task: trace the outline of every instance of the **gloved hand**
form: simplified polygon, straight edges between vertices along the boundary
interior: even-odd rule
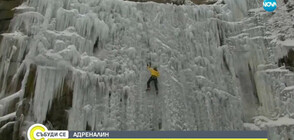
[[[148,64],[147,62],[147,66],[151,67],[151,62],[149,62]]]

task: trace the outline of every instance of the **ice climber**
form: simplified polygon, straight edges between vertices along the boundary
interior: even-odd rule
[[[147,90],[146,91],[150,90],[150,84],[153,80],[154,81],[154,85],[156,90],[156,94],[158,94],[158,85],[157,87],[158,80],[157,79],[160,75],[156,67],[152,68],[151,67],[151,63],[147,64],[147,67],[151,74],[151,76],[148,81],[147,84]]]

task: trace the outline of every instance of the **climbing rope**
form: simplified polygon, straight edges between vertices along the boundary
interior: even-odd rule
[[[152,52],[151,48],[149,36],[149,32],[147,24],[146,12],[145,8],[142,6],[144,5],[142,2],[141,6],[143,7],[141,7],[143,14],[143,29],[146,33],[147,37],[146,38],[146,43],[148,47],[148,51],[147,55],[148,59],[147,57],[147,64],[148,62],[151,63],[152,59],[151,50]]]

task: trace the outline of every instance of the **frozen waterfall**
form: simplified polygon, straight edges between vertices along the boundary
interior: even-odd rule
[[[0,118],[0,132],[9,129],[8,125],[14,127],[13,135],[15,139],[25,136],[24,132],[32,123],[43,123],[50,129],[89,130],[151,130],[155,131],[164,130],[269,130],[272,140],[294,138],[294,73],[283,67],[278,67],[277,61],[287,54],[289,49],[294,47],[291,43],[294,37],[293,19],[281,22],[281,15],[287,17],[293,15],[293,11],[288,11],[287,7],[294,4],[293,2],[278,1],[280,6],[275,14],[266,12],[261,9],[262,2],[258,0],[227,0],[211,5],[182,5],[162,4],[151,2],[141,3],[119,0],[26,0],[23,4],[14,9],[17,13],[11,23],[10,28],[10,33],[3,34],[0,50]],[[159,79],[159,96],[155,95],[154,89],[146,93],[146,83],[150,75],[145,65],[150,61],[158,68],[161,75]],[[279,35],[284,37],[284,41],[278,40],[282,37],[274,36],[280,29],[275,26],[283,26],[284,33],[279,31]]]

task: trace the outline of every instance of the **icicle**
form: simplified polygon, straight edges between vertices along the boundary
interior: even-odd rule
[[[33,104],[34,118],[35,116],[37,122],[42,123],[46,120],[46,117],[47,113],[51,108],[52,102],[55,96],[60,90],[63,86],[63,82],[66,74],[68,74],[66,70],[49,67],[44,67],[41,66],[37,67],[37,75],[36,86],[34,96]]]

